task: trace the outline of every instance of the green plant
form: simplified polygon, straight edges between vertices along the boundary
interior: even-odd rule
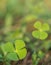
[[[45,53],[40,50],[37,52],[35,51],[32,55],[32,57],[33,65],[38,65],[39,62],[42,58],[43,60],[43,58],[45,55]]]
[[[2,59],[5,64],[6,65],[8,65],[10,61],[17,61],[22,59],[25,58],[26,54],[27,54],[27,50],[26,50],[24,41],[22,40],[15,40],[15,42],[14,43],[8,42],[4,44],[1,44],[0,49],[0,51],[3,53],[0,55],[0,59]]]
[[[45,55],[45,53],[42,51],[42,46],[44,49],[46,49],[47,52],[47,49],[49,49],[51,46],[49,46],[50,45],[50,40],[49,41],[46,41],[42,43],[41,41],[41,45],[39,46],[40,42],[39,43],[35,43],[33,44],[34,45],[34,51],[32,55],[32,61],[33,61],[33,65],[38,65],[39,61],[42,60]],[[35,30],[32,32],[32,36],[37,39],[44,40],[48,37],[48,34],[47,31],[49,31],[50,29],[49,25],[47,23],[44,23],[44,24],[39,21],[38,21],[34,23],[34,28],[36,28],[37,30]],[[39,47],[37,48],[37,47]],[[47,46],[46,46],[47,45]],[[32,46],[33,47],[33,46]],[[37,49],[37,50],[36,50]]]
[[[32,53],[32,57],[31,59],[33,63],[33,65],[38,65],[39,62],[44,58],[45,52],[47,52],[51,47],[51,38],[50,36],[50,40],[48,40],[50,35],[51,35],[51,31],[48,30],[50,30],[49,25],[49,23],[51,27],[51,22],[49,20],[51,20],[51,13],[48,9],[47,11],[48,7],[47,9],[45,5],[44,6],[44,1],[42,0],[0,0],[0,20],[1,18],[0,22],[1,26],[0,27],[3,27],[1,28],[0,29],[0,61],[4,63],[3,65],[10,65],[11,60],[12,61],[14,61],[18,62],[20,60],[24,59],[26,57],[27,60],[26,53],[27,55],[27,51],[28,49],[28,53],[29,51],[31,56]],[[34,22],[35,22],[34,25],[34,28],[37,29],[32,32],[33,28],[33,27],[31,27],[33,23]],[[47,21],[45,22],[47,23],[43,23],[40,21],[36,21],[40,19],[44,21],[43,22]],[[27,29],[30,29],[32,31],[27,31]],[[24,41],[26,42],[26,47],[24,42]],[[42,51],[43,49],[44,51],[44,52]],[[48,35],[49,32],[49,37]],[[47,41],[46,39],[47,37]],[[47,22],[48,21],[48,24]],[[27,27],[28,25],[28,28]],[[27,47],[27,50],[26,49]]]
[[[35,22],[34,27],[38,30],[33,31],[32,34],[34,38],[35,36],[35,38],[43,40],[47,38],[48,36],[47,32],[45,31],[49,31],[49,25],[46,23],[42,24],[40,21],[36,21],[38,22]]]

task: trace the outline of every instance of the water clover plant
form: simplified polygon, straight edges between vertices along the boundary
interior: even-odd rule
[[[13,61],[17,61],[25,58],[26,54],[27,54],[27,50],[26,50],[24,41],[22,40],[16,40],[14,43],[8,42],[4,44],[1,44],[0,48],[1,47],[2,54],[3,52],[3,56],[6,60]]]
[[[35,22],[34,27],[38,30],[33,31],[32,34],[34,38],[35,36],[35,38],[43,40],[47,38],[48,37],[48,33],[45,31],[49,31],[49,29],[50,29],[48,24],[46,23],[42,24],[40,21],[36,21],[38,22]]]

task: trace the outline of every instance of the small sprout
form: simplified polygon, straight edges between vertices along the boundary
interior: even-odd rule
[[[33,52],[32,57],[33,65],[38,65],[39,61],[43,58],[45,54],[40,50],[35,52],[34,50],[34,54]]]
[[[43,58],[45,54],[43,54],[45,53],[40,50],[38,53],[38,56],[41,60]]]
[[[32,58],[35,62],[37,59],[37,54],[35,53],[32,54]]]
[[[45,32],[50,30],[48,29],[50,29],[48,24],[46,23],[43,24],[39,21],[37,21],[34,25],[34,27],[38,30],[33,31],[32,34],[34,38],[35,36],[35,38],[43,40],[47,38],[48,36],[47,32]]]
[[[38,56],[36,52],[35,51],[32,55],[32,57],[33,65],[38,65],[40,58],[38,58]]]

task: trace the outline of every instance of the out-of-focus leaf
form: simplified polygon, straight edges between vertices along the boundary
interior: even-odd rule
[[[41,27],[41,22],[40,21],[36,21],[34,25],[35,28],[40,29]]]
[[[37,59],[37,54],[34,52],[32,55],[32,58],[35,62]]]
[[[10,42],[4,44],[3,45],[2,43],[1,48],[4,54],[6,54],[10,52],[13,52],[14,50],[13,44]]]
[[[30,42],[30,38],[29,37],[25,37],[24,39],[26,42]]]
[[[42,30],[45,31],[49,31],[49,27],[50,28],[48,24],[46,23],[45,22],[42,26]]]
[[[47,51],[50,47],[51,49],[51,40],[46,40],[48,41],[44,41],[42,45],[42,47],[46,49]]]
[[[29,22],[33,20],[36,20],[37,18],[37,16],[31,15],[26,15],[28,16],[24,17],[25,22]]]
[[[11,29],[12,24],[13,20],[12,15],[8,13],[6,16],[5,21],[4,33],[8,33]]]
[[[24,47],[23,49],[18,50],[17,53],[19,57],[19,59],[22,59],[26,57],[27,51]]]
[[[19,60],[16,53],[8,53],[6,57],[7,57],[8,60],[13,61],[18,61]]]
[[[40,35],[40,39],[42,39],[42,40],[47,38],[48,36],[49,35],[45,32],[41,32]]]
[[[23,40],[16,40],[15,43],[15,47],[19,50],[25,47],[25,44]]]
[[[0,59],[4,58],[3,57],[0,53]]]
[[[43,54],[45,53],[40,50],[38,53],[38,56],[41,60],[43,58],[45,54]]]
[[[36,31],[38,30],[32,32],[32,36],[38,39],[39,37],[40,39],[40,31]]]

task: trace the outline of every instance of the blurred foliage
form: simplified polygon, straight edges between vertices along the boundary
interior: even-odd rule
[[[27,53],[27,49],[29,53],[29,51],[30,51],[33,63],[32,64],[38,65],[39,61],[43,59],[45,54],[49,51],[50,48],[51,50],[51,29],[50,31],[51,27],[51,0],[0,0],[0,61],[1,61],[5,62],[6,65],[11,65],[9,64],[11,60],[19,62],[17,61],[23,59],[24,59]],[[25,45],[26,43],[26,47]],[[7,62],[5,61],[9,61]]]
[[[47,38],[48,36],[48,34],[44,31],[48,31],[50,29],[48,24],[46,23],[43,24],[43,25],[39,22],[41,21],[37,21],[34,25],[34,27],[38,29],[38,30],[33,31],[32,34],[34,38],[35,36],[35,38],[43,40]]]
[[[44,52],[43,53],[40,49],[37,54],[37,52],[34,52],[32,55],[33,64],[36,65],[38,65],[39,62],[44,56],[45,55]]]

